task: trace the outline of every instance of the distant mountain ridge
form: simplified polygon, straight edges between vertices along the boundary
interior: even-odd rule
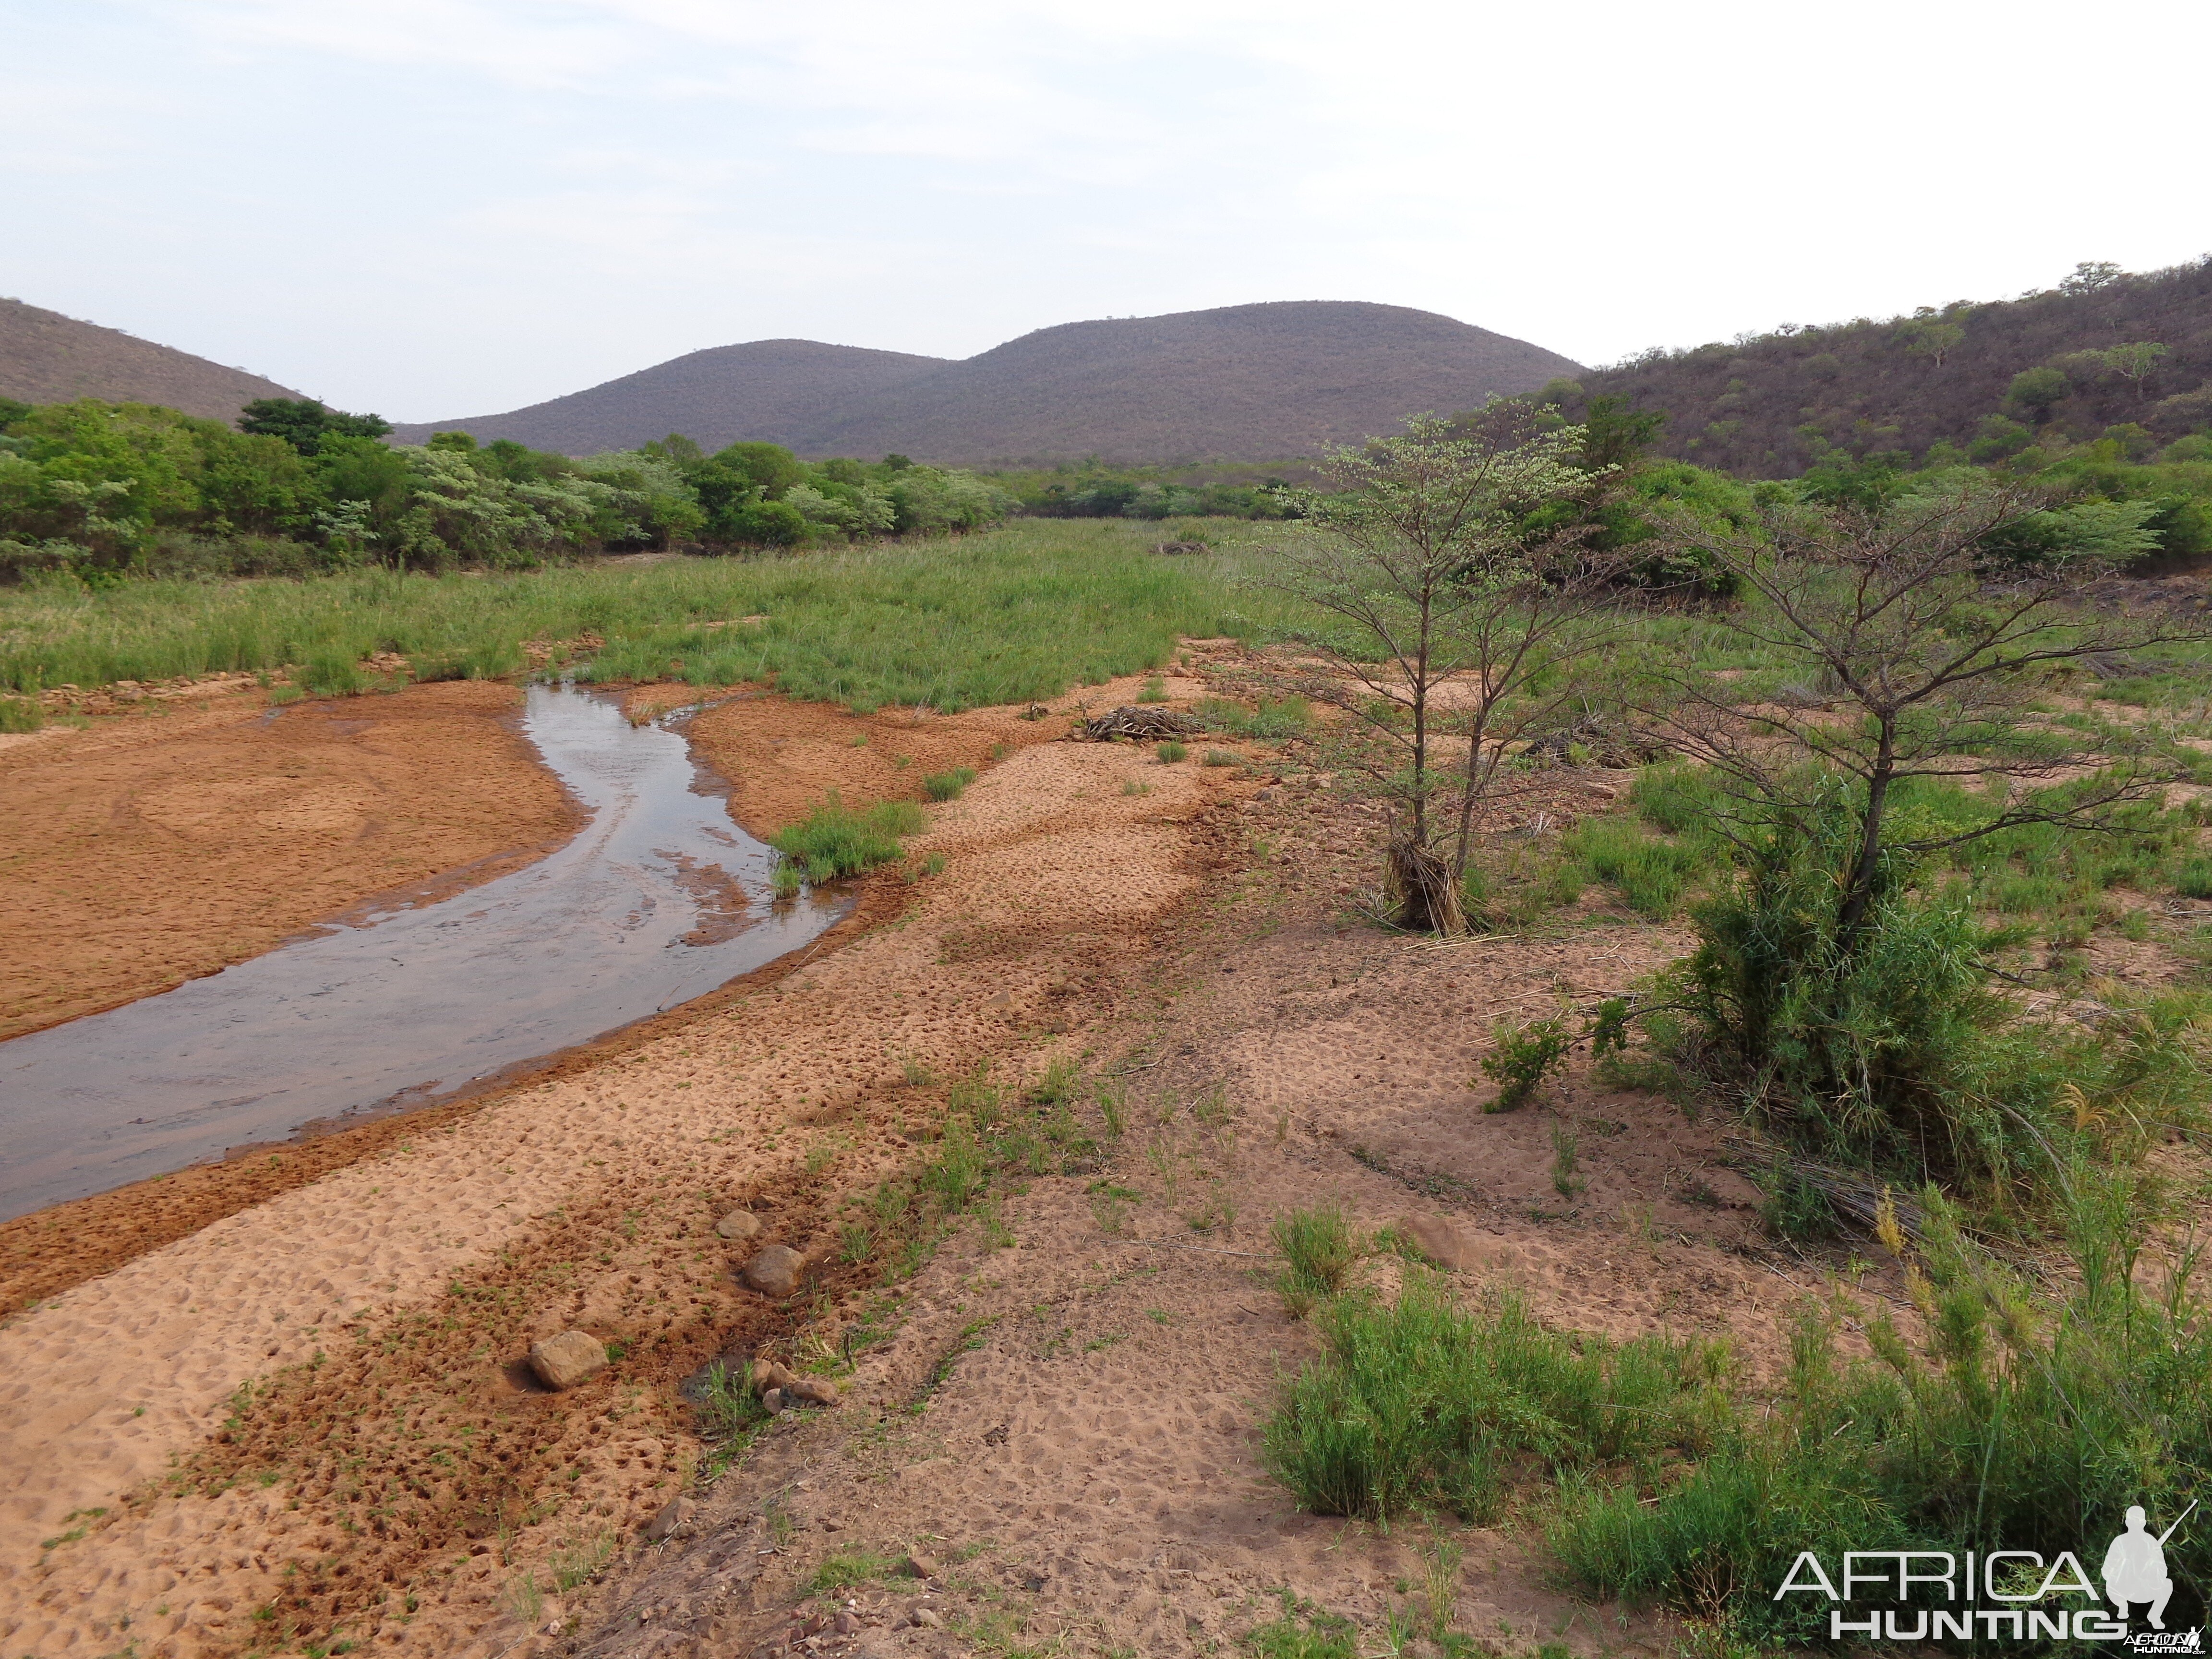
[[[581,455],[623,448],[679,432],[713,450],[739,440],[782,442],[836,418],[840,411],[949,363],[947,360],[793,339],[775,339],[702,349],[583,391],[500,415],[397,426],[392,441],[418,444],[438,430],[467,430],[484,442],[507,437],[538,448]]]
[[[761,341],[698,351],[574,394],[503,414],[401,425],[393,441],[420,442],[435,430],[467,430],[483,442],[501,438],[578,454],[624,447],[678,431],[711,450],[736,441],[777,441],[809,458],[902,453],[921,460],[969,465],[1100,459],[1118,463],[1297,457],[1393,429],[1410,412],[1459,410],[1585,371],[1559,354],[1435,313],[1362,301],[1285,301],[1050,326],[960,362],[794,340]]]
[[[33,404],[71,401],[82,398],[162,404],[206,418],[232,422],[246,403],[262,398],[297,398],[303,395],[262,377],[13,299],[0,299],[0,395]]]

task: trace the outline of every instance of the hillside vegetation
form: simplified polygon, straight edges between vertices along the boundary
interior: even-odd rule
[[[0,299],[0,398],[33,404],[64,402],[85,398],[163,404],[200,417],[228,422],[252,400],[270,398],[296,398],[299,394],[260,376],[13,299]]]
[[[959,362],[791,341],[760,342],[698,353],[530,409],[400,428],[398,436],[418,441],[444,428],[580,453],[630,447],[670,431],[684,431],[710,448],[740,440],[774,441],[809,457],[901,453],[943,465],[1009,465],[1084,460],[1151,463],[1303,456],[1392,430],[1407,411],[1468,408],[1492,396],[1525,393],[1580,368],[1554,352],[1433,313],[1364,302],[1304,301],[1243,306],[1164,316],[1084,321],[1040,330]]]
[[[504,439],[542,449],[580,455],[632,447],[674,431],[686,434],[710,450],[743,441],[770,441],[805,450],[807,435],[839,413],[908,380],[949,366],[949,360],[793,339],[756,341],[698,350],[585,390],[501,414],[396,426],[395,441],[420,444],[441,429],[465,429],[484,442]]]
[[[2084,264],[2056,289],[1997,302],[1955,301],[1904,317],[1783,328],[1680,351],[1656,350],[1552,389],[1571,418],[1580,416],[1588,398],[1607,396],[1668,417],[1654,444],[1658,453],[1756,477],[1796,477],[1838,450],[1858,457],[1887,453],[1935,465],[1948,458],[1995,460],[2057,439],[2074,445],[2111,435],[2131,459],[2212,423],[2212,257],[2169,270],[2133,276],[2106,264]]]

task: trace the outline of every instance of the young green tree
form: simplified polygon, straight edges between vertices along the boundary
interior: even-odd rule
[[[2155,369],[2160,361],[2169,355],[2169,348],[2157,342],[2130,342],[2113,346],[2100,353],[2105,366],[2112,372],[2130,381],[2135,386],[2138,398],[2143,397],[2146,380]]]
[[[1754,526],[1717,534],[1711,524],[1680,523],[1743,587],[1753,602],[1715,619],[1763,659],[1787,663],[1782,690],[1756,678],[1723,682],[1691,668],[1667,674],[1673,705],[1653,708],[1686,753],[1714,767],[1765,811],[1813,813],[1835,776],[1852,781],[1848,858],[1835,875],[1836,919],[1847,950],[1861,936],[1889,851],[1923,854],[2031,822],[2092,830],[2108,826],[2111,809],[2149,797],[2178,774],[2144,739],[2120,731],[2076,728],[2041,717],[2033,706],[2073,664],[2212,638],[2212,622],[2196,616],[2108,610],[2091,603],[2090,586],[2112,569],[2115,541],[2099,522],[2073,543],[2045,548],[2033,562],[2007,562],[2003,554],[2054,507],[2048,491],[1966,475],[1942,493],[1906,497],[1879,508],[1762,507]],[[1998,809],[1974,824],[1893,828],[1890,809],[1901,785],[1936,779],[2002,794]]]
[[[2018,1009],[1990,988],[1992,936],[1959,896],[1923,874],[1963,844],[2035,825],[2091,835],[2141,830],[2143,809],[2183,768],[2142,728],[2065,718],[2047,705],[2085,658],[2118,659],[2212,635],[2208,620],[2110,608],[2095,586],[2132,532],[2099,518],[2021,558],[2024,533],[2051,515],[2051,495],[1961,469],[1944,487],[1873,507],[1768,506],[1755,536],[1704,537],[1747,595],[1741,608],[1715,618],[1757,665],[1724,677],[1685,663],[1662,672],[1669,695],[1644,705],[1648,714],[1720,790],[1704,823],[1736,844],[1736,878],[1693,909],[1700,945],[1672,975],[1674,1006],[1692,1017],[1704,1053],[1780,1139],[1911,1183],[1940,1180],[2006,1206],[2067,1180],[2059,1072],[2016,1035]],[[2076,1055],[2083,1087],[2114,1087],[2115,1063]]]
[[[1328,665],[1324,672],[1293,678],[1296,690],[1343,710],[1364,740],[1346,759],[1395,809],[1386,872],[1403,927],[1451,933],[1465,927],[1459,895],[1482,811],[1512,776],[1510,749],[1575,696],[1563,669],[1597,647],[1607,631],[1599,602],[1609,561],[1588,550],[1589,526],[1552,532],[1530,527],[1547,507],[1589,499],[1606,477],[1579,464],[1586,432],[1575,425],[1539,432],[1534,410],[1508,404],[1475,422],[1413,416],[1403,434],[1334,453],[1321,464],[1330,488],[1284,492],[1299,517],[1274,550],[1267,583],[1328,614],[1338,626],[1308,633],[1304,642]]]

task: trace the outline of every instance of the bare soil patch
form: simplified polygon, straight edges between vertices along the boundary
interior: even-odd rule
[[[827,1200],[912,1156],[908,1134],[943,1110],[944,1086],[909,1084],[908,1062],[949,1079],[988,1059],[1013,1068],[1113,994],[1160,919],[1195,896],[1216,860],[1207,815],[1258,785],[1226,769],[1157,767],[1147,752],[1109,745],[1030,745],[942,808],[915,850],[945,856],[944,874],[917,881],[900,922],[813,955],[772,988],[740,993],[597,1063],[487,1102],[453,1121],[417,1122],[362,1159],[133,1260],[0,1328],[0,1437],[34,1452],[0,1471],[0,1639],[28,1651],[103,1650],[137,1638],[146,1654],[237,1654],[276,1638],[323,1639],[338,1625],[382,1650],[453,1654],[498,1617],[503,1587],[523,1564],[624,1538],[685,1478],[696,1450],[672,1382],[732,1340],[757,1340],[787,1316],[733,1285],[733,1252],[708,1230],[721,1208],[741,1202],[772,1218],[773,1235],[823,1260]],[[573,1325],[623,1345],[623,1358],[592,1384],[559,1396],[517,1389],[511,1365],[532,1340]],[[1027,737],[1011,710],[962,716],[981,752]],[[1008,947],[948,962],[945,938],[982,930]]]

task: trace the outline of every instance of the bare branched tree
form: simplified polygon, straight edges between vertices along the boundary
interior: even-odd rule
[[[1462,932],[1465,924],[1459,894],[1482,808],[1510,786],[1513,746],[1558,715],[1576,692],[1561,669],[1599,647],[1609,625],[1601,599],[1609,559],[1587,551],[1583,531],[1532,533],[1529,515],[1551,502],[1589,498],[1605,477],[1578,464],[1583,429],[1536,430],[1532,410],[1508,404],[1473,425],[1413,416],[1405,434],[1332,454],[1322,464],[1331,489],[1295,492],[1299,517],[1274,550],[1269,584],[1330,615],[1341,625],[1306,634],[1302,641],[1318,660],[1314,672],[1285,674],[1284,684],[1344,712],[1363,738],[1344,757],[1395,811],[1387,873],[1401,925],[1426,931]]]
[[[1714,767],[1768,810],[1812,811],[1820,772],[1856,780],[1854,851],[1837,884],[1838,922],[1846,949],[1866,923],[1886,851],[1925,854],[2033,822],[2090,830],[2112,827],[2114,808],[2152,797],[2184,769],[2142,732],[2104,722],[2068,722],[2039,708],[2072,667],[2212,637],[2203,613],[2130,612],[2094,588],[2112,568],[2096,551],[2063,552],[2027,565],[1999,565],[1990,555],[2008,530],[2051,505],[2048,494],[2018,486],[1987,485],[1901,502],[1882,512],[1771,507],[1747,532],[1715,538],[1712,526],[1682,525],[1744,586],[1751,602],[1717,621],[1764,656],[1792,663],[1794,679],[1724,681],[1686,665],[1666,675],[1674,701],[1651,709],[1684,752]],[[1972,826],[1895,831],[1892,811],[1899,784],[1932,777],[2002,794],[1999,811]]]

